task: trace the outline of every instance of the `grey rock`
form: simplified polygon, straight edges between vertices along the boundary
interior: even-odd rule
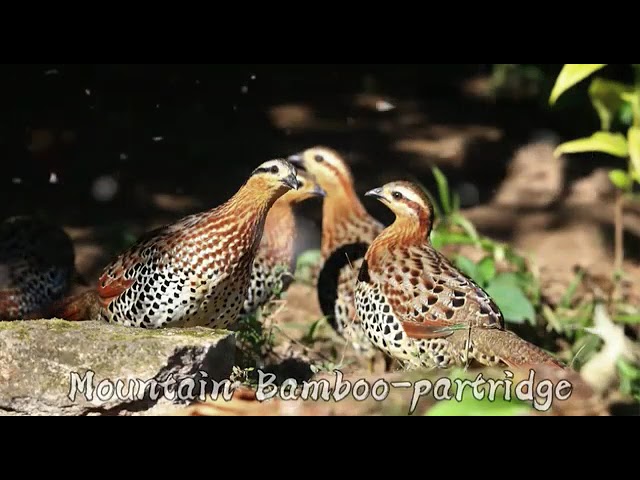
[[[235,336],[231,332],[206,329],[169,329],[156,331],[128,328],[93,322],[73,323],[56,320],[0,323],[0,415],[66,416],[97,415],[147,415],[165,405],[183,405],[211,397],[232,375],[235,362]]]

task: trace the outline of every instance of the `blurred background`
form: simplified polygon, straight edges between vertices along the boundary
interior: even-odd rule
[[[434,190],[433,166],[441,168],[461,200],[461,207],[482,233],[533,253],[544,268],[565,272],[569,282],[577,265],[605,272],[611,269],[614,191],[607,173],[625,163],[609,156],[591,153],[557,159],[552,152],[563,141],[583,137],[599,129],[600,121],[586,95],[590,84],[579,85],[551,108],[548,99],[562,64],[497,64],[407,65],[399,64],[313,65],[261,64],[214,65],[202,64],[6,64],[1,66],[0,154],[2,159],[0,215],[40,214],[65,226],[76,242],[79,271],[91,278],[116,253],[148,229],[224,202],[240,187],[255,166],[270,158],[288,155],[319,143],[341,150],[352,165],[359,193],[396,178],[415,179]],[[302,249],[318,245],[319,203],[304,205],[305,228]],[[628,260],[635,269],[640,224],[632,206],[626,228]],[[605,76],[622,81],[634,81],[629,65],[608,65]],[[390,214],[375,202],[365,201],[367,209],[386,222]]]

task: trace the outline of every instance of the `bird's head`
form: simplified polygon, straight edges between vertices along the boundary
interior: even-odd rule
[[[297,175],[297,179],[299,187],[298,190],[293,190],[287,193],[283,196],[282,200],[290,204],[297,204],[313,198],[323,198],[326,196],[326,192],[320,187],[314,177],[309,173],[298,169]]]
[[[289,157],[289,161],[297,167],[311,173],[315,178],[319,186],[323,188],[329,196],[352,189],[353,179],[351,172],[344,159],[334,150],[327,147],[316,147],[305,150],[304,152]]]
[[[366,193],[365,196],[377,199],[391,210],[395,214],[397,222],[411,229],[416,229],[428,237],[432,230],[434,219],[434,207],[426,193],[418,185],[408,182],[393,182],[372,190]]]
[[[299,185],[296,169],[291,163],[283,159],[275,159],[264,163],[254,170],[248,182],[254,192],[261,192],[265,194],[268,199],[276,200],[291,190],[298,191]]]

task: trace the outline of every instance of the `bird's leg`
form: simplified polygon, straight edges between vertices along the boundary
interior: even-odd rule
[[[394,363],[394,359],[389,356],[385,354],[384,357],[385,369],[385,373],[391,373]]]
[[[375,374],[376,358],[375,354],[369,357],[368,367],[369,373],[370,374]]]

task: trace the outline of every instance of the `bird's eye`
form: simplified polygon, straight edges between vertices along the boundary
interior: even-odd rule
[[[392,196],[394,200],[402,200],[404,198],[402,194],[399,192],[393,192]]]
[[[279,172],[279,168],[277,166],[273,166],[271,169],[271,173],[275,175],[277,175]]]
[[[322,155],[316,155],[315,157],[315,161],[318,163],[322,163],[326,160],[325,159]]]
[[[297,183],[299,183],[299,187],[302,188],[305,186],[304,182],[300,181]]]

